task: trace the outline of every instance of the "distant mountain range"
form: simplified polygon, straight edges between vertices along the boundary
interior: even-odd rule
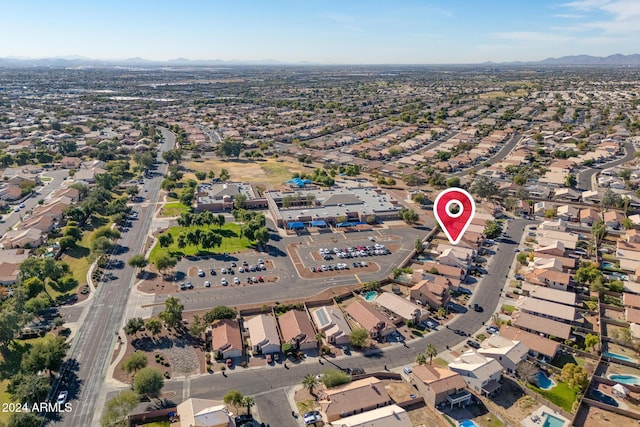
[[[52,67],[56,68],[73,67],[169,67],[191,66],[193,67],[212,66],[275,65],[321,65],[316,63],[306,62],[291,63],[265,59],[266,60],[193,60],[185,58],[179,58],[163,61],[150,60],[138,57],[125,59],[94,59],[82,57],[21,58],[8,57],[0,59],[0,67]],[[585,55],[564,56],[557,58],[549,58],[539,61],[515,61],[498,63],[489,61],[479,65],[534,65],[567,66],[575,65],[582,66],[640,66],[640,54],[625,55],[621,54],[616,54],[604,57]]]

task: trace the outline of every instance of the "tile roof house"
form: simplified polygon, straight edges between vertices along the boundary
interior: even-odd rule
[[[581,209],[579,214],[580,222],[581,226],[591,227],[594,221],[601,219],[601,215],[597,210],[590,208],[584,208],[586,209]]]
[[[375,300],[375,304],[382,307],[400,317],[405,321],[409,320],[417,323],[421,322],[429,317],[429,311],[396,294],[387,292],[381,292]]]
[[[566,305],[551,302],[529,297],[520,297],[516,304],[519,311],[530,314],[572,324],[576,322],[577,316],[577,312],[575,307],[570,307]]]
[[[396,330],[395,326],[388,318],[378,311],[372,306],[364,301],[358,300],[347,307],[345,311],[349,316],[363,328],[367,330],[372,338],[385,337]]]
[[[431,261],[423,262],[422,269],[425,273],[435,274],[460,281],[464,280],[466,273],[464,269],[447,265],[441,264]]]
[[[569,339],[571,332],[571,325],[546,318],[526,313],[514,313],[513,325],[519,328],[530,332],[537,333],[542,336],[553,337],[564,339]]]
[[[566,291],[571,282],[571,274],[561,272],[554,269],[546,269],[534,268],[533,270],[525,274],[525,281],[534,285],[539,285],[563,291]]]
[[[252,350],[264,354],[275,353],[280,351],[280,338],[278,333],[276,321],[274,317],[269,315],[261,314],[247,320],[243,323],[249,332]]]
[[[355,381],[348,384],[334,388],[325,390],[319,393],[319,401],[322,412],[324,412],[328,421],[331,423],[339,419],[363,412],[393,404],[392,400],[385,388],[382,381],[374,377],[370,377]]]
[[[176,411],[180,419],[180,425],[186,427],[235,427],[236,425],[226,406],[222,402],[206,399],[190,398],[177,406]]]
[[[30,229],[11,230],[5,233],[5,234],[0,241],[0,243],[4,249],[19,248],[36,248],[42,245],[44,241],[43,233],[39,230],[30,228]]]
[[[397,405],[391,405],[353,415],[339,420],[331,424],[336,427],[412,427],[413,424],[406,410]]]
[[[327,342],[334,345],[344,345],[350,343],[350,334],[351,330],[340,309],[332,306],[325,306],[311,311],[311,316],[318,330],[324,332]]]
[[[533,333],[520,329],[514,326],[502,325],[500,328],[499,335],[514,341],[520,341],[529,349],[529,353],[536,356],[540,355],[545,357],[550,360],[554,358],[560,348],[560,343]]]
[[[420,305],[424,305],[436,310],[441,307],[446,306],[450,300],[451,281],[443,276],[439,276],[427,274],[422,274],[423,280],[414,285],[410,290],[410,299]]]
[[[499,362],[492,358],[486,357],[473,350],[468,350],[448,365],[449,369],[460,374],[467,384],[469,388],[483,395],[491,395],[498,390],[501,386],[499,382],[501,378],[502,367]]]
[[[410,377],[410,383],[415,386],[423,397],[426,404],[432,407],[436,407],[442,403],[448,402],[451,406],[468,402],[471,396],[466,390],[467,384],[460,374],[451,370],[431,365],[418,365],[413,368]]]
[[[529,349],[522,343],[518,341],[513,341],[499,335],[495,334],[486,339],[482,343],[482,348],[478,349],[478,353],[497,360],[507,373],[512,373],[516,371],[517,366],[521,361],[525,360]]]
[[[306,312],[294,309],[289,311],[278,317],[278,320],[283,341],[292,345],[298,350],[306,350],[318,348],[318,342],[315,337],[316,333]]]
[[[241,357],[243,353],[243,342],[240,329],[237,321],[232,319],[221,319],[216,321],[211,325],[212,347],[214,354],[219,352],[223,358]]]

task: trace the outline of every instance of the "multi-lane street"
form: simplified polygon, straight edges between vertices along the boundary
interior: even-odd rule
[[[149,198],[139,204],[135,204],[133,209],[138,212],[138,219],[132,221],[132,226],[128,232],[124,233],[118,243],[122,249],[112,256],[112,261],[122,261],[125,267],[115,272],[117,279],[99,285],[90,305],[84,307],[88,312],[73,342],[68,358],[77,362],[78,371],[74,373],[78,380],[68,384],[60,383],[57,391],[68,389],[73,410],[63,415],[58,424],[71,427],[96,425],[103,408],[98,405],[104,382],[106,370],[111,359],[117,332],[122,328],[124,312],[134,281],[135,269],[128,266],[127,261],[131,256],[142,252],[150,226],[152,215],[159,197],[161,180],[166,171],[166,165],[161,162],[153,177],[146,180],[144,187],[147,191],[142,194]],[[159,151],[164,151],[173,147],[175,139],[171,133],[163,129],[164,140]]]

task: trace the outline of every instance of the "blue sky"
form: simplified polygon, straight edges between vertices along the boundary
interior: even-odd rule
[[[640,0],[508,0],[449,0],[273,1],[218,1],[112,0],[106,1],[76,0],[0,0],[3,20],[0,30],[0,57],[32,57],[77,56],[118,59],[134,57],[163,60],[181,57],[195,59],[306,61],[331,64],[359,64],[475,63],[489,61],[535,60],[566,55],[585,54],[604,56],[615,53],[640,53]]]

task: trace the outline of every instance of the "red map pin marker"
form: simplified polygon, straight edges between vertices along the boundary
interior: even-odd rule
[[[458,244],[472,220],[475,213],[475,204],[471,195],[465,190],[458,188],[450,188],[441,192],[436,198],[434,204],[434,212],[437,220],[450,242],[454,245]]]

